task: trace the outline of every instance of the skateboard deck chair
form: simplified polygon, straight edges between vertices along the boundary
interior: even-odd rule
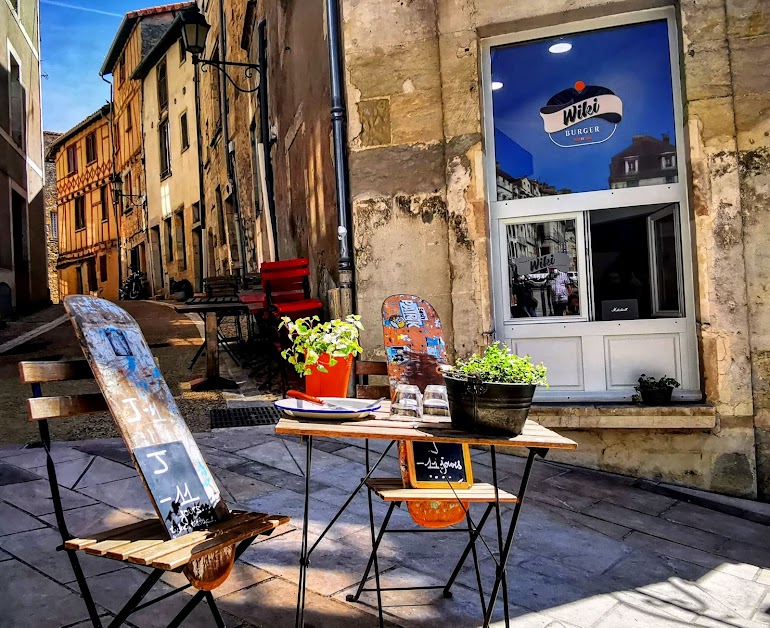
[[[78,552],[153,568],[147,578],[108,625],[112,628],[122,625],[131,614],[193,586],[197,591],[168,626],[178,627],[203,599],[207,601],[217,627],[225,626],[211,591],[226,581],[237,559],[259,535],[268,535],[290,520],[286,516],[228,510],[211,475],[134,320],[115,304],[91,297],[75,296],[64,300],[88,360],[19,363],[21,382],[32,386],[32,396],[27,402],[29,420],[37,422],[46,456],[46,464],[57,527],[64,543],[58,549],[66,552],[94,628],[101,628],[102,623],[78,558]],[[68,530],[51,449],[51,439],[48,421],[107,411],[111,412],[159,516],[80,538],[73,537]],[[103,392],[65,396],[43,396],[43,383],[95,379]],[[183,572],[189,584],[143,603],[144,598],[166,571]],[[183,486],[176,499],[159,499],[165,487],[157,478],[166,478]],[[112,336],[112,341],[100,346],[98,340]]]
[[[482,608],[486,616],[486,607],[475,544],[496,504],[517,502],[516,496],[486,483],[474,482],[469,488],[458,488],[448,485],[444,488],[412,488],[407,467],[405,443],[399,441],[400,478],[370,478],[366,483],[370,495],[375,494],[389,505],[378,534],[374,536],[374,525],[371,521],[373,548],[363,577],[355,594],[346,596],[348,601],[357,602],[363,591],[376,591],[380,626],[384,621],[381,596],[381,591],[396,590],[441,589],[445,598],[451,597],[451,588],[470,554],[472,554]],[[382,305],[383,330],[391,399],[399,383],[417,385],[422,392],[428,384],[444,384],[436,366],[447,363],[441,321],[432,306],[418,296],[401,294],[388,297]],[[428,533],[439,530],[455,533],[468,533],[469,539],[446,585],[407,587],[381,587],[380,582],[377,552],[385,533]],[[387,529],[394,508],[405,503],[411,516],[420,528],[404,530]],[[470,503],[483,503],[487,505],[482,517],[475,523],[470,516]],[[376,588],[364,588],[372,567],[374,567]],[[464,521],[467,527],[447,529]],[[379,368],[372,366],[365,369],[380,374]]]

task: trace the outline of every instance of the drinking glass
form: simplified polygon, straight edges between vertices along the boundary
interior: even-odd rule
[[[428,385],[425,389],[423,403],[423,410],[425,415],[440,416],[450,416],[447,390],[446,386],[440,385]]]
[[[422,395],[418,387],[414,385],[399,384],[396,389],[395,396],[391,408],[391,414],[395,415],[418,418],[423,417],[423,402]]]

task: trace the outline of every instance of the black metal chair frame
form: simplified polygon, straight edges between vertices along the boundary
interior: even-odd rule
[[[474,566],[484,619],[483,628],[489,627],[501,587],[506,628],[510,623],[506,568],[533,464],[536,454],[544,459],[548,452],[548,448],[530,448],[508,531],[504,540],[499,494],[496,489],[496,500],[489,504],[476,524],[470,514],[470,508],[466,509],[466,528],[440,529],[444,532],[469,533],[469,539],[446,585],[410,587],[381,587],[377,552],[385,533],[428,533],[440,531],[432,528],[400,529],[386,530],[395,506],[400,506],[400,502],[391,502],[378,532],[375,525],[372,494],[373,490],[367,486],[368,506],[372,549],[367,566],[356,593],[346,597],[348,602],[357,602],[364,591],[374,591],[377,595],[379,627],[384,628],[384,618],[382,600],[382,591],[442,589],[445,598],[451,598],[451,588],[471,552],[473,556]],[[306,446],[305,487],[304,508],[297,609],[295,627],[303,628],[307,578],[307,573],[311,554],[357,495],[383,460],[395,442],[391,441],[374,464],[370,466],[369,440],[367,438],[365,452],[367,473],[342,506],[308,549],[308,539],[309,501],[312,454],[312,436],[301,437]],[[484,595],[476,547],[479,539],[487,550],[496,567],[495,579],[488,603]],[[481,534],[491,512],[495,513],[498,559]],[[496,446],[490,446],[490,453],[494,487],[499,487],[497,467]],[[375,588],[365,588],[365,583],[373,566],[375,575]]]
[[[55,467],[51,452],[52,441],[47,420],[39,420],[38,424],[41,441],[46,453],[46,467],[58,530],[63,543],[56,547],[56,551],[66,552],[91,621],[95,628],[102,628],[103,624],[75,550],[65,548],[65,544],[73,538],[67,527]],[[108,625],[108,628],[117,628],[125,623],[129,616],[136,612],[182,592],[192,586],[190,583],[158,596],[142,605],[142,601],[166,570],[155,568]],[[199,590],[168,624],[168,628],[178,628],[204,598],[208,603],[217,628],[227,628],[211,591]],[[255,536],[240,542],[236,547],[234,560],[237,560],[256,538]],[[33,398],[42,397],[42,387],[40,383],[31,383]],[[179,573],[185,567],[180,567],[171,571]]]

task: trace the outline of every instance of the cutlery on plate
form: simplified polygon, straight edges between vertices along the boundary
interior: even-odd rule
[[[295,390],[287,390],[287,397],[312,403],[324,407],[352,412],[364,412],[380,404],[386,398],[383,397],[363,406],[355,408],[326,400]]]

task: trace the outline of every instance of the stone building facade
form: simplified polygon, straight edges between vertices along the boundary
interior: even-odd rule
[[[146,199],[147,189],[143,164],[142,109],[142,83],[130,77],[138,65],[162,37],[178,12],[191,6],[193,2],[180,2],[126,13],[120,25],[100,70],[102,77],[110,75],[112,79],[112,136],[113,173],[121,178],[123,189],[122,210],[119,244],[121,271],[120,281],[125,278],[129,267],[136,271],[142,271],[150,278],[152,262],[150,258],[151,252],[148,242],[148,226]]]
[[[13,3],[8,2],[0,4],[0,317],[6,317],[13,311],[23,311],[43,307],[49,302],[46,266],[43,152],[43,140],[41,114],[41,90],[39,8],[39,0],[19,0]]]
[[[175,20],[157,44],[148,53],[131,76],[142,83],[142,110],[141,114],[144,143],[144,167],[147,184],[147,202],[152,264],[150,278],[156,294],[171,295],[172,282],[189,281],[192,291],[202,291],[204,246],[200,204],[199,151],[195,93],[195,69],[181,39],[181,21]]]
[[[237,90],[219,71],[210,68],[199,74],[201,148],[204,185],[208,275],[243,274],[257,272],[262,261],[266,261],[267,235],[261,211],[260,195],[255,189],[256,103],[252,94]],[[204,0],[197,4],[210,26],[204,58],[209,60],[245,63],[249,61],[247,52],[242,45],[243,33],[247,10],[253,2],[219,2]],[[249,77],[237,68],[227,68],[235,83],[245,90],[256,90],[258,75]]]
[[[638,12],[667,7],[665,2],[589,0],[518,3],[489,0],[424,0],[401,4],[343,0],[350,143],[350,171],[355,223],[358,306],[369,329],[365,342],[368,357],[380,357],[378,305],[388,293],[414,291],[430,300],[445,320],[445,332],[457,356],[484,346],[492,333],[516,345],[516,332],[504,331],[499,308],[496,312],[495,237],[490,210],[497,198],[489,185],[489,109],[488,59],[497,41],[527,41],[526,33],[579,32],[583,21],[619,16],[632,21]],[[705,3],[683,0],[670,8],[675,31],[673,57],[682,72],[674,75],[674,91],[681,94],[681,122],[675,130],[684,140],[685,232],[685,269],[691,268],[692,294],[693,331],[682,341],[690,343],[683,358],[698,366],[687,385],[702,393],[714,416],[704,421],[687,418],[697,411],[685,406],[664,420],[632,407],[621,412],[628,420],[612,420],[619,411],[597,406],[578,412],[563,394],[560,407],[543,410],[545,423],[558,426],[581,446],[561,459],[621,473],[671,481],[737,495],[770,498],[770,447],[768,410],[767,309],[762,307],[769,266],[760,242],[766,238],[768,133],[766,107],[770,84],[770,7],[762,1],[710,0]],[[554,375],[571,356],[567,353],[550,364]]]
[[[59,293],[57,265],[59,252],[58,231],[58,220],[55,160],[48,157],[48,151],[50,147],[62,134],[57,132],[44,131],[44,144],[46,152],[45,167],[44,171],[45,175],[44,197],[48,275],[48,285],[50,298],[53,303],[59,303]]]
[[[58,292],[60,298],[73,294],[89,294],[111,300],[118,300],[118,253],[119,213],[113,203],[111,178],[112,168],[110,132],[110,106],[106,105],[52,142],[47,152],[47,160],[54,162],[56,187],[58,256],[56,267],[58,271]]]
[[[357,308],[367,329],[363,339],[366,359],[384,359],[379,310],[384,297],[397,292],[420,294],[440,313],[451,356],[467,355],[497,338],[548,363],[553,383],[532,415],[580,442],[578,451],[554,457],[586,466],[748,497],[770,498],[770,420],[768,318],[764,294],[770,265],[761,243],[767,239],[768,136],[767,102],[770,91],[770,7],[760,0],[590,0],[525,3],[496,0],[419,0],[390,4],[377,0],[339,0],[343,22],[350,184],[353,208]],[[659,157],[660,177],[633,177],[639,156],[622,152],[625,185],[611,190],[607,173],[599,188],[583,188],[579,177],[562,184],[537,173],[512,173],[493,151],[507,141],[519,164],[527,160],[517,137],[497,137],[502,127],[516,128],[517,116],[497,122],[497,105],[519,81],[516,74],[495,77],[504,56],[546,40],[552,44],[645,27],[662,28],[661,69],[652,92],[662,94],[670,121],[644,133],[666,149]],[[286,255],[307,254],[318,268],[333,268],[336,252],[324,15],[299,2],[257,2],[252,22],[267,19],[270,126],[276,134],[273,148],[279,251]],[[507,225],[532,225],[535,233],[566,234],[539,252],[562,253],[571,291],[580,292],[581,309],[573,319],[542,321],[513,320],[506,250]],[[626,283],[637,289],[635,320],[614,320],[618,299],[599,295],[622,273],[613,270],[608,224],[623,220],[639,225],[649,251],[624,270]],[[676,406],[663,410],[628,405],[636,376],[644,372],[660,375],[675,373],[682,385]],[[596,94],[625,100],[623,112],[577,129],[591,145],[610,124],[618,129],[618,144],[607,143],[608,161],[634,144],[625,134],[636,114],[630,92],[599,86]],[[499,171],[513,181],[536,181],[545,194],[499,196]],[[579,100],[598,87],[590,83],[590,63],[564,87]],[[556,104],[532,103],[532,124],[550,144],[542,125]],[[554,74],[546,62],[525,67],[532,87]],[[603,266],[610,283],[601,287],[586,268]],[[335,283],[335,270],[328,270],[328,280],[314,279],[318,289]],[[640,62],[630,74],[652,70]],[[542,281],[554,275],[546,262]]]

